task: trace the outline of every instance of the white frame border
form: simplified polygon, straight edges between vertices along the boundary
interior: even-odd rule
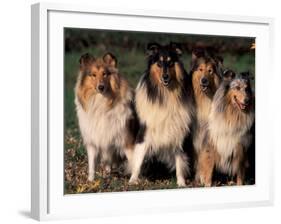
[[[96,13],[120,15],[127,15],[149,17],[162,17],[172,19],[179,18],[184,19],[208,21],[222,21],[242,23],[258,23],[268,25],[269,29],[270,47],[269,54],[273,56],[273,34],[274,20],[271,18],[267,18],[243,16],[236,16],[186,12],[155,11],[155,10],[110,9],[98,8],[91,6],[68,5],[48,3],[38,3],[32,5],[31,26],[32,55],[31,78],[32,90],[31,94],[32,106],[31,110],[32,122],[32,135],[31,159],[32,163],[31,170],[31,216],[38,220],[45,220],[63,218],[70,218],[71,216],[67,217],[63,216],[50,214],[48,206],[49,194],[48,177],[48,161],[49,157],[48,152],[48,70],[48,11],[66,11],[86,13]],[[191,207],[176,206],[168,211],[184,211],[188,209],[203,209],[233,207],[242,207],[268,205],[273,204],[273,163],[271,163],[270,182],[270,187],[267,200],[244,203],[233,203],[210,205],[203,205]],[[77,211],[81,217],[90,216],[96,216],[93,214],[87,214]],[[270,158],[273,162],[273,150],[269,148]],[[143,211],[135,212],[137,213],[150,213],[144,207]],[[79,217],[78,214],[72,217]],[[274,74],[271,70],[270,74]]]

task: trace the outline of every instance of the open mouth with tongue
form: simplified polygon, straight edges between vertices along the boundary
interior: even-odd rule
[[[163,79],[161,80],[164,86],[168,86],[170,82],[170,79]]]
[[[207,92],[208,88],[208,85],[200,85],[200,87],[203,92]]]
[[[241,103],[237,98],[238,97],[234,96],[235,103],[236,103],[239,109],[243,111],[247,109],[248,104]]]

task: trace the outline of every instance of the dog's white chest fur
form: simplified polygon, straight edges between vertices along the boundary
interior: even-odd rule
[[[228,161],[231,156],[236,154],[238,144],[242,145],[244,149],[247,149],[251,141],[249,137],[249,131],[253,123],[254,117],[252,112],[239,122],[234,124],[227,121],[223,114],[219,114],[212,110],[211,111],[209,123],[209,131],[210,137],[217,151],[220,156],[220,165],[222,170],[229,170],[228,166],[229,166]]]
[[[92,144],[97,147],[103,149],[108,147],[113,146],[119,147],[125,144],[126,123],[128,118],[132,115],[132,113],[128,106],[127,102],[124,100],[120,102],[113,106],[113,108],[109,108],[108,103],[104,96],[98,93],[90,103],[88,112],[84,111],[79,102],[76,101],[77,111],[81,133],[85,144]]]
[[[174,97],[176,96],[167,94],[165,96],[165,104],[161,105],[158,103],[153,103],[148,100],[145,91],[142,89],[138,89],[136,93],[136,107],[140,122],[146,125],[145,139],[144,140],[147,145],[151,146],[152,150],[158,150],[164,148],[168,148],[172,149],[181,148],[184,138],[189,132],[189,128],[191,121],[190,109],[186,105],[179,103]]]
[[[217,122],[213,120],[209,121],[210,129],[209,127],[210,132],[210,136],[212,140],[216,147],[217,151],[224,160],[231,156],[235,149],[239,143],[242,136],[245,135],[246,130],[234,131],[233,128],[229,127],[223,122]]]

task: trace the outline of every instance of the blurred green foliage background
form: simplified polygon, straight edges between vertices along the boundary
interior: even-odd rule
[[[73,90],[77,77],[79,65],[79,59],[81,55],[88,52],[99,58],[107,52],[111,52],[117,57],[120,74],[127,78],[131,85],[135,87],[139,79],[146,67],[146,45],[150,42],[157,42],[161,44],[168,44],[170,41],[180,43],[183,49],[183,55],[182,60],[187,71],[189,71],[191,58],[191,51],[196,46],[202,46],[211,47],[221,55],[224,59],[224,67],[232,69],[236,72],[249,71],[254,75],[255,67],[255,51],[250,49],[255,40],[251,38],[216,36],[210,36],[179,34],[157,33],[136,32],[97,30],[84,29],[65,28],[64,34],[65,44],[64,70],[65,90],[65,119],[67,127],[76,125],[74,110],[74,95]]]

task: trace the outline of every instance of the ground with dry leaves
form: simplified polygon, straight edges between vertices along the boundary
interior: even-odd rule
[[[172,177],[165,179],[154,179],[152,180],[148,177],[143,179],[139,185],[132,185],[134,186],[128,184],[129,176],[124,176],[122,167],[119,169],[113,169],[111,174],[108,176],[104,176],[101,168],[99,167],[96,173],[95,180],[92,182],[87,181],[87,155],[82,142],[78,129],[68,129],[65,134],[65,147],[66,145],[65,154],[65,193],[68,194],[79,193],[102,192],[141,190],[165,189],[169,189],[176,188],[176,179]],[[189,186],[192,186],[191,182]]]
[[[100,192],[109,192],[132,191],[144,190],[167,189],[173,189],[177,188],[175,174],[167,171],[164,166],[157,164],[157,165],[149,163],[144,167],[145,171],[140,183],[137,185],[128,185],[129,176],[124,176],[122,166],[118,169],[114,169],[110,175],[104,176],[101,168],[97,169],[95,180],[92,182],[87,181],[87,155],[83,145],[81,137],[77,128],[72,129],[67,129],[65,135],[65,194]],[[215,179],[215,186],[228,186],[235,185],[233,179],[223,176],[217,176]],[[187,181],[187,187],[201,187],[201,186],[192,181]],[[250,178],[247,180],[246,184],[254,184],[254,180]]]

